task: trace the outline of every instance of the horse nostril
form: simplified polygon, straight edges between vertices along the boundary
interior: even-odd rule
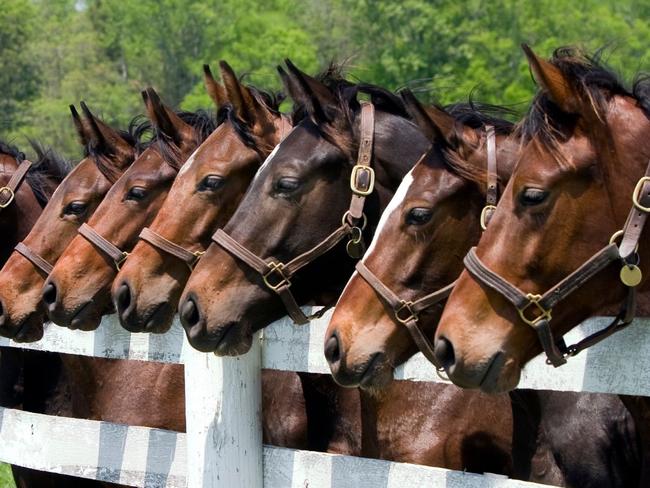
[[[452,344],[449,340],[444,337],[440,337],[435,343],[434,352],[435,356],[444,368],[447,369],[452,366],[455,362],[455,358],[454,349]]]
[[[128,284],[125,281],[118,289],[116,295],[116,306],[118,314],[122,314],[128,309],[131,302],[131,290]]]
[[[327,361],[331,364],[337,363],[341,358],[341,353],[338,336],[337,336],[336,332],[327,340],[324,353]]]
[[[52,282],[48,282],[45,286],[42,293],[42,299],[45,304],[49,307],[53,306],[57,300],[57,290],[55,284]]]
[[[199,310],[193,298],[187,298],[183,304],[180,311],[180,318],[182,323],[187,327],[192,327],[198,324],[201,318]]]

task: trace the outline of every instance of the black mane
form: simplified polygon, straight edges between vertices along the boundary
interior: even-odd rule
[[[42,144],[30,140],[29,142],[37,157],[27,174],[26,179],[40,204],[45,207],[49,199],[49,196],[47,180],[53,180],[59,183],[67,176],[71,169],[71,164],[52,149],[44,147]]]
[[[596,51],[594,55],[589,55],[573,47],[563,47],[555,50],[550,62],[560,70],[579,92],[591,100],[596,110],[601,111],[605,109],[607,103],[612,97],[617,95],[633,97],[638,101],[640,107],[650,116],[650,76],[639,76],[633,86],[632,90],[627,89],[616,73],[605,65],[602,61],[603,50]],[[561,136],[562,128],[575,124],[577,115],[564,113],[558,106],[553,103],[545,92],[540,90],[533,100],[527,114],[518,125],[517,129],[525,141],[537,136],[543,143],[552,149],[557,147],[557,138]]]
[[[21,163],[26,157],[24,153],[20,151],[17,147],[9,144],[1,140],[0,141],[0,154],[4,154],[12,157],[17,160],[18,163]]]
[[[195,112],[181,111],[174,112],[184,122],[192,127],[198,136],[198,141],[200,145],[214,130],[218,124],[212,113],[204,110],[199,110]],[[157,142],[158,148],[164,160],[171,166],[178,171],[184,162],[179,159],[179,149],[173,141],[165,134],[156,128],[152,142]]]

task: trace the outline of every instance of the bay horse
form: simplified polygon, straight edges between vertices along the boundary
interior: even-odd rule
[[[337,227],[349,201],[351,160],[355,157],[359,144],[355,142],[363,131],[359,120],[362,109],[356,101],[357,91],[368,91],[377,109],[373,165],[377,174],[376,187],[380,188],[379,194],[368,198],[368,228],[373,230],[379,214],[400,178],[427,148],[428,143],[415,124],[410,121],[399,98],[377,87],[351,85],[331,73],[320,81],[301,72],[288,62],[293,88],[292,97],[307,114],[264,164],[225,230],[254,252],[281,258],[300,254],[324,239]],[[466,436],[453,434],[469,428],[470,416],[458,421],[449,429],[450,417],[441,415],[435,418],[417,407],[439,399],[458,412],[466,406],[463,394],[447,400],[449,387],[433,384],[424,395],[420,384],[399,384],[387,395],[381,392],[358,399],[362,424],[361,455],[373,457],[479,471],[510,472],[508,419],[491,410],[485,417],[492,426],[503,426],[503,447],[490,437],[473,431]],[[255,275],[212,244],[191,276],[183,295],[189,300],[181,304],[181,319],[193,346],[206,351],[216,350],[218,354],[244,353],[248,348],[251,333],[283,313],[274,296],[261,290]],[[335,299],[352,267],[349,259],[338,253],[312,267],[313,276],[319,276],[318,283],[301,282],[299,301]],[[224,340],[217,325],[237,320],[240,324],[232,324]],[[328,396],[349,399],[356,390],[351,390],[347,397],[331,385]],[[339,412],[342,420],[348,420],[355,415],[352,410]],[[243,331],[230,331],[241,324]],[[221,297],[218,304],[210,294]],[[225,340],[227,348],[219,346]]]
[[[459,104],[443,109],[422,107],[407,90],[404,94],[406,107],[433,141],[432,147],[407,176],[383,215],[371,245],[361,261],[366,269],[353,275],[338,302],[325,336],[325,353],[335,378],[340,384],[370,388],[391,388],[393,369],[417,352],[418,348],[403,321],[407,317],[399,314],[389,302],[364,277],[368,272],[400,300],[414,303],[428,295],[434,296],[454,281],[463,269],[462,258],[479,239],[485,222],[481,222],[488,201],[488,138],[494,137],[495,176],[500,191],[508,181],[522,146],[511,123],[479,112],[471,105]],[[619,399],[614,395],[526,391],[517,390],[511,393],[513,426],[513,477],[564,486],[629,486],[639,475],[638,450],[634,422]],[[416,315],[416,324],[427,338],[432,338],[446,298],[445,293]],[[469,428],[480,430],[481,410],[495,398],[475,396],[467,391],[453,390],[448,398],[460,397],[468,405],[474,404],[479,413],[464,412],[474,419]],[[567,435],[575,440],[569,445],[565,442]]]
[[[428,147],[428,141],[407,117],[398,98],[385,90],[367,85],[353,85],[339,76],[332,70],[319,80],[302,73],[288,60],[287,63],[295,102],[306,115],[267,158],[223,231],[242,246],[259,256],[285,262],[333,238],[331,233],[349,221],[346,212],[350,204],[350,179],[354,161],[357,157],[362,108],[356,98],[358,93],[368,93],[374,103],[374,157],[375,191],[368,195],[364,211],[367,222],[365,233],[367,238],[376,225],[380,212],[409,168]],[[182,294],[179,307],[180,318],[192,346],[201,351],[225,355],[243,354],[249,349],[254,332],[286,314],[281,300],[264,282],[277,277],[264,278],[214,241],[193,271]],[[345,245],[337,245],[328,252],[314,260],[291,279],[298,303],[303,304],[309,300],[332,305],[353,268],[354,260],[347,255]]]
[[[91,113],[86,104],[82,102],[83,118],[79,114],[74,106],[70,106],[74,124],[85,152],[84,157],[65,178],[55,191],[27,236],[23,239],[20,250],[15,250],[0,271],[0,335],[11,338],[18,342],[32,342],[42,338],[46,312],[41,303],[41,290],[50,269],[76,234],[78,227],[90,217],[112,185],[132,162],[139,151],[140,137],[149,127],[148,123],[137,124],[135,118],[127,132],[113,129]],[[47,236],[57,236],[53,240]]]
[[[88,221],[79,228],[79,233],[70,243],[54,266],[43,287],[42,296],[49,318],[56,324],[74,329],[93,330],[97,328],[103,315],[111,311],[110,286],[128,253],[135,246],[140,230],[152,221],[163,202],[175,177],[184,162],[196,148],[215,129],[215,121],[206,113],[175,112],[163,105],[155,91],[150,87],[142,93],[147,112],[156,130],[155,139],[113,185]]]
[[[291,127],[289,119],[278,111],[276,102],[272,96],[240,83],[228,64],[222,60],[220,64],[223,86],[214,80],[208,66],[204,67],[206,85],[218,108],[219,126],[194,152],[175,180],[160,210],[147,230],[142,232],[139,241],[113,282],[112,291],[113,300],[121,325],[131,332],[147,332],[164,333],[170,328],[182,290],[194,266],[209,243],[214,230],[224,225],[237,207],[241,198],[260,165]]]
[[[475,252],[466,257],[467,265],[448,301],[436,333],[436,355],[454,382],[461,386],[491,392],[511,390],[517,385],[523,365],[543,350],[554,365],[560,365],[571,352],[554,339],[588,318],[625,299],[629,289],[619,276],[622,266],[619,251],[631,245],[627,234],[620,248],[615,244],[607,245],[613,235],[623,228],[631,207],[644,216],[643,204],[633,202],[633,189],[640,182],[634,197],[645,199],[643,174],[650,158],[650,82],[643,78],[628,92],[616,77],[595,60],[570,49],[559,49],[548,62],[524,47],[532,72],[541,88],[520,128],[527,142],[488,229],[483,235]],[[604,247],[608,247],[601,255],[600,268],[591,267],[589,276],[582,274],[577,287],[553,289],[558,299],[552,311],[533,294],[543,293],[579,268]],[[504,282],[531,295],[515,307],[501,292]],[[634,243],[628,252],[642,257],[650,251],[650,240],[645,229],[638,240],[638,255]],[[641,279],[636,288],[647,291],[649,281]],[[646,260],[635,265],[644,272],[650,271]],[[484,281],[488,269],[497,287]],[[639,224],[633,213],[632,224]],[[567,291],[574,292],[564,300]]]

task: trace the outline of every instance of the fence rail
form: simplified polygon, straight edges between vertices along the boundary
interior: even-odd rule
[[[453,488],[493,487],[504,488],[545,486],[492,475],[478,475],[436,468],[360,458],[261,446],[261,403],[260,368],[329,374],[322,352],[323,336],[329,318],[328,314],[307,327],[294,327],[286,317],[267,328],[248,354],[239,358],[219,358],[191,350],[178,323],[165,335],[131,334],[121,328],[114,317],[107,317],[96,332],[83,332],[48,326],[42,340],[32,344],[17,344],[5,339],[0,339],[0,346],[49,351],[98,357],[185,364],[187,434],[97,421],[63,418],[0,408],[0,460],[32,468],[134,486],[283,488],[376,487],[428,486]],[[650,319],[642,319],[615,338],[586,351],[558,370],[550,370],[541,356],[535,359],[525,368],[520,386],[524,388],[650,395],[650,339],[646,332]],[[396,370],[395,378],[415,381],[443,381],[420,354]],[[574,342],[604,324],[605,317],[589,321],[570,333],[568,339]]]

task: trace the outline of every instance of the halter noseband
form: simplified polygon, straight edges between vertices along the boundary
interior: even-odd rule
[[[435,356],[433,345],[418,326],[419,316],[421,312],[447,299],[455,286],[454,282],[436,291],[421,297],[414,301],[409,301],[402,299],[386,285],[373,273],[368,268],[363,261],[359,261],[355,268],[363,279],[371,286],[375,292],[391,306],[395,320],[406,327],[416,345],[422,354],[436,367],[439,372],[444,369]],[[481,228],[485,230],[495,208],[498,198],[498,183],[495,133],[494,126],[486,126],[487,166],[487,179],[486,204],[481,212],[480,219]]]
[[[343,216],[341,226],[314,247],[286,263],[272,260],[264,260],[253,253],[219,228],[211,239],[217,244],[260,274],[266,287],[279,295],[289,315],[296,324],[303,325],[315,318],[321,317],[329,307],[324,307],[308,317],[303,313],[291,291],[291,277],[300,269],[333,248],[347,236],[350,237],[346,247],[348,254],[355,259],[361,257],[364,249],[362,234],[368,220],[363,211],[366,197],[373,192],[375,180],[375,174],[371,166],[374,135],[374,106],[368,102],[361,102],[360,141],[357,163],[352,170],[350,180],[352,198],[349,208]]]
[[[97,248],[110,257],[113,261],[118,272],[130,253],[123,251],[98,233],[89,225],[84,222],[78,230],[78,233]]]
[[[642,275],[638,264],[639,258],[637,252],[639,240],[650,209],[650,163],[644,175],[638,182],[632,196],[633,203],[624,228],[613,235],[609,244],[596,253],[571,274],[541,295],[526,293],[489,268],[478,258],[475,248],[471,249],[464,260],[465,266],[475,279],[498,293],[515,306],[522,322],[533,328],[547,356],[547,362],[555,367],[566,363],[566,359],[597,343],[629,325],[634,319],[636,299],[636,287],[641,281]],[[573,345],[567,347],[562,338],[557,342],[550,327],[553,307],[587,282],[598,273],[616,261],[622,262],[620,277],[627,290],[627,295],[618,314],[608,326]],[[613,242],[622,234],[622,240],[620,246]]]
[[[15,199],[15,195],[33,164],[30,160],[25,160],[20,164],[19,164],[6,186],[0,188],[0,211],[8,207]]]

